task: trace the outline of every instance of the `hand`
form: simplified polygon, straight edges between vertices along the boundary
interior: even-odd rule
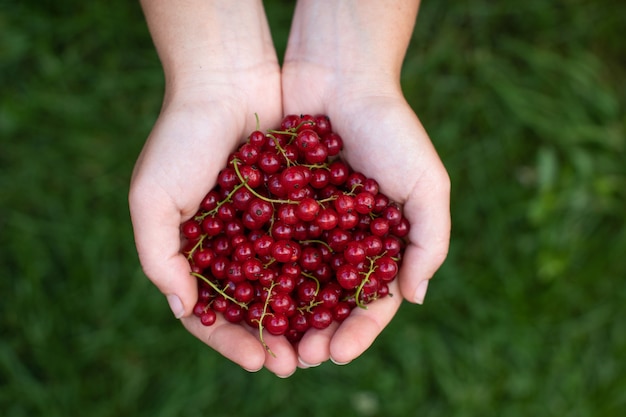
[[[261,79],[257,74],[236,80],[238,86],[228,86],[223,93],[217,93],[218,87],[209,88],[210,93],[199,99],[185,95],[167,100],[138,160],[133,175],[130,194],[130,206],[139,257],[145,273],[166,296],[174,313],[191,333],[228,358],[249,370],[258,370],[263,366],[280,375],[287,375],[295,369],[296,358],[292,347],[286,341],[267,338],[280,361],[266,353],[253,332],[240,325],[230,324],[220,317],[214,326],[204,327],[191,313],[197,298],[197,281],[190,273],[188,261],[181,253],[180,224],[194,215],[202,198],[214,186],[218,172],[226,163],[227,157],[240,140],[255,128],[254,111],[260,110],[259,117],[264,122],[264,128],[275,126],[281,119],[279,77],[277,71]],[[250,95],[239,97],[231,94],[243,84]],[[226,85],[225,80],[213,85]]]
[[[356,308],[351,315],[341,326],[307,333],[299,345],[298,353],[302,361],[309,364],[317,364],[330,358],[337,363],[348,363],[366,350],[398,310],[403,297],[411,302],[422,303],[429,280],[444,260],[447,254],[450,231],[449,197],[450,183],[446,171],[422,125],[397,88],[365,88],[349,85],[344,88],[334,87],[323,92],[317,89],[324,84],[315,80],[330,79],[328,75],[315,75],[316,70],[308,71],[301,68],[294,74],[288,66],[283,72],[284,104],[286,113],[297,112],[323,113],[329,116],[334,129],[344,139],[344,157],[353,168],[378,181],[382,191],[395,201],[403,205],[405,215],[411,223],[409,242],[398,277],[389,291],[396,296],[383,298],[369,305],[367,310]],[[310,81],[304,85],[291,81],[305,78]]]

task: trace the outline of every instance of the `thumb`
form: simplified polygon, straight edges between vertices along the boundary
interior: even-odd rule
[[[409,244],[405,251],[399,276],[399,282],[404,298],[411,302],[422,304],[428,287],[428,282],[443,263],[448,253],[451,228],[450,207],[450,180],[442,169],[441,177],[431,177],[422,179],[405,204],[404,209],[405,215],[411,225],[409,236]]]
[[[180,251],[181,242],[179,224],[180,214],[175,210],[159,209],[157,204],[151,204],[130,191],[130,208],[136,245],[140,262],[144,273],[166,297],[173,314],[177,319],[191,315],[197,299],[197,281],[190,273],[190,266],[186,258]]]

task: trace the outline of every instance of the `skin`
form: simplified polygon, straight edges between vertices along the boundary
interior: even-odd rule
[[[417,13],[419,2],[300,0],[295,11],[288,47],[281,73],[261,1],[249,0],[234,2],[228,0],[171,2],[164,0],[143,0],[142,7],[165,73],[166,89],[161,112],[136,163],[131,182],[129,204],[139,258],[144,272],[166,297],[174,314],[198,339],[250,372],[265,368],[283,378],[292,374],[298,367],[305,368],[329,360],[346,364],[364,352],[392,319],[403,299],[421,304],[423,296],[416,296],[417,288],[432,277],[446,257],[450,231],[449,198],[450,180],[425,130],[403,96],[398,79]],[[411,224],[410,242],[398,277],[390,291],[401,296],[382,298],[366,310],[358,309],[340,326],[335,324],[325,330],[308,332],[295,349],[283,337],[263,336],[275,355],[270,355],[258,341],[258,332],[240,325],[230,324],[220,317],[212,327],[203,327],[191,313],[197,297],[196,279],[190,275],[188,262],[180,252],[179,226],[196,212],[199,202],[215,184],[218,171],[224,166],[229,153],[256,127],[255,112],[259,115],[262,130],[277,126],[284,113],[326,113],[344,140],[346,160],[357,170],[377,179],[384,193],[404,205],[404,211]]]

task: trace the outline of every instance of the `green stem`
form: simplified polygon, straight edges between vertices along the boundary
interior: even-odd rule
[[[245,309],[249,309],[248,308],[247,304],[238,301],[232,297],[227,294],[214,283],[210,280],[201,274],[195,272],[191,272],[191,275],[196,277],[202,280],[206,283],[212,288],[219,294],[223,296],[226,299],[232,302]]]
[[[268,295],[265,301],[263,311],[258,323],[259,337],[260,341],[265,349],[270,354],[274,357],[277,357],[264,340],[263,333],[264,328],[262,323],[265,317],[269,314],[267,311],[270,302],[273,289],[277,284],[276,282],[272,282],[268,290]]]

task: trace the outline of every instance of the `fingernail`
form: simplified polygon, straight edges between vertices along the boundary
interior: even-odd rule
[[[289,378],[291,376],[297,371],[295,370],[290,373],[285,375],[282,375],[276,374],[277,377],[283,379]]]
[[[252,369],[242,368],[246,371],[250,373],[255,373],[261,370],[263,367],[261,366],[260,368],[256,369]]]
[[[316,367],[320,365],[322,363],[310,364],[305,361],[301,359],[303,358],[298,357],[298,360],[300,364],[303,368],[307,368]]]
[[[178,296],[174,294],[169,294],[171,295],[167,295],[167,300],[171,310],[176,318],[176,319],[180,319],[184,314],[184,307],[182,303],[182,302]]]
[[[350,361],[346,362],[340,362],[335,360],[331,357],[330,359],[332,363],[334,363],[335,365],[344,366],[342,365],[346,365],[351,362]]]
[[[416,289],[414,296],[414,301],[418,304],[423,304],[426,294],[428,288],[429,280],[425,280],[421,282],[420,283]]]

